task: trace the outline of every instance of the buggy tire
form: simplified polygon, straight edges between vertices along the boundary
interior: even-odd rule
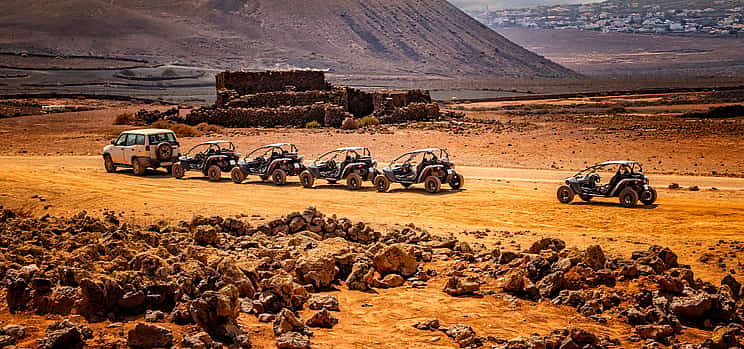
[[[425,188],[428,193],[437,193],[440,191],[441,187],[441,181],[438,177],[434,176],[427,176],[424,182]]]
[[[173,155],[173,150],[170,143],[165,142],[159,144],[156,149],[156,156],[158,160],[162,161],[166,161],[171,159]]]
[[[112,159],[110,155],[106,154],[108,155],[104,155],[104,167],[106,171],[106,172],[111,173],[116,172],[117,168]]]
[[[461,175],[456,173],[451,176],[451,177],[448,184],[453,190],[457,190],[461,189],[464,184],[464,177]]]
[[[359,190],[361,187],[362,181],[362,177],[357,173],[352,173],[347,176],[346,181],[347,189],[352,190]]]
[[[234,167],[231,171],[230,173],[231,179],[234,183],[239,184],[243,182],[246,178],[246,176],[244,172],[238,167]]]
[[[645,205],[652,205],[656,200],[658,196],[656,191],[653,187],[649,187],[648,190],[644,190],[641,194],[639,200]]]
[[[384,175],[378,175],[374,180],[374,185],[377,191],[380,192],[386,192],[389,190],[390,186],[390,180]]]
[[[307,170],[305,170],[300,174],[299,178],[301,183],[304,188],[312,188],[314,184],[315,179],[311,172]]]
[[[561,185],[558,189],[556,193],[556,196],[559,202],[566,204],[570,203],[574,199],[575,193],[570,187],[566,185]]]
[[[146,171],[145,160],[143,159],[138,158],[134,158],[132,161],[132,166],[134,175],[136,176],[140,176],[144,175]]]
[[[276,185],[285,185],[287,176],[285,171],[281,169],[276,169],[271,173],[271,178],[272,182]]]
[[[171,172],[172,176],[176,178],[176,179],[180,179],[184,177],[185,175],[185,171],[183,167],[180,163],[179,163],[172,165],[172,169]]]
[[[207,176],[210,181],[215,181],[215,182],[220,180],[222,176],[222,172],[221,168],[217,165],[212,165],[208,168],[207,172]]]
[[[626,208],[633,208],[637,204],[638,198],[638,193],[632,188],[629,187],[622,190],[619,195],[619,200],[621,205]]]

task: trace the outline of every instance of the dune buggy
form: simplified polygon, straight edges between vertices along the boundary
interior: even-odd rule
[[[300,181],[305,188],[312,188],[316,179],[322,179],[334,184],[341,180],[346,180],[346,185],[349,190],[357,190],[361,188],[362,183],[366,180],[371,182],[378,173],[376,167],[377,161],[372,158],[369,149],[364,147],[344,147],[323,154],[310,164],[307,167],[300,175]]]
[[[253,175],[258,176],[263,180],[267,180],[271,178],[272,182],[277,185],[282,185],[286,183],[287,176],[297,176],[304,170],[303,157],[298,155],[298,151],[295,145],[288,143],[279,143],[262,146],[252,151],[231,170],[231,179],[236,183],[240,183],[244,181],[248,175]]]
[[[391,182],[398,183],[407,188],[416,183],[424,183],[426,191],[430,193],[436,193],[440,191],[442,183],[447,183],[453,189],[457,190],[463,187],[464,178],[454,170],[454,163],[449,160],[449,155],[446,150],[439,148],[431,148],[417,150],[403,154],[391,162],[389,166],[382,169],[382,175],[377,177],[374,182],[376,189],[380,192],[388,192]]]
[[[236,152],[234,144],[228,141],[211,141],[198,144],[190,149],[185,155],[180,157],[178,162],[172,166],[172,176],[179,179],[185,176],[186,171],[200,171],[212,181],[219,181],[222,176],[222,172],[229,172],[236,166],[240,158],[240,154]]]
[[[610,161],[593,165],[566,179],[564,184],[557,189],[557,197],[560,202],[566,204],[573,200],[575,195],[588,202],[596,197],[618,197],[621,205],[628,208],[635,206],[639,200],[646,205],[652,205],[657,199],[656,189],[649,185],[649,179],[644,175],[641,164],[633,161]],[[609,178],[608,182],[602,184],[602,177]]]

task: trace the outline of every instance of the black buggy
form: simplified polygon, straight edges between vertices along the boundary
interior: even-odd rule
[[[378,173],[376,167],[377,161],[372,158],[369,149],[364,147],[346,147],[334,150],[321,155],[314,161],[307,166],[306,170],[300,174],[300,181],[305,188],[312,188],[316,179],[322,179],[334,184],[342,180],[346,180],[347,188],[351,190],[357,190],[361,188],[362,183],[366,180],[371,182]]]
[[[288,143],[280,143],[262,146],[256,149],[251,152],[232,169],[231,174],[232,181],[236,183],[240,183],[244,181],[248,175],[258,176],[263,180],[267,180],[271,178],[272,182],[277,185],[282,185],[286,183],[287,176],[297,176],[304,170],[303,157],[298,155],[298,151],[295,145]]]
[[[223,172],[229,172],[238,162],[240,154],[236,152],[234,144],[229,141],[209,141],[197,145],[193,147],[172,166],[172,176],[179,179],[185,176],[186,171],[200,171],[212,181],[220,181]]]
[[[389,166],[382,169],[382,174],[376,178],[374,182],[376,189],[380,192],[388,192],[391,182],[400,183],[403,187],[407,188],[414,184],[420,183],[424,183],[426,191],[430,193],[436,193],[440,191],[442,183],[447,183],[453,189],[457,190],[463,187],[464,178],[454,170],[454,163],[449,160],[449,155],[446,150],[439,148],[430,148],[417,150],[403,154],[391,162]]]
[[[557,191],[557,197],[560,202],[566,204],[571,202],[575,195],[588,202],[596,197],[618,197],[621,205],[628,208],[634,207],[639,200],[646,205],[652,205],[657,199],[656,189],[649,185],[649,179],[644,175],[641,164],[633,161],[610,161],[596,164],[581,171],[565,180],[565,185],[560,186]],[[602,176],[610,179],[602,185]]]

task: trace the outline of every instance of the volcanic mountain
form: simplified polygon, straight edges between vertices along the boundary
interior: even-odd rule
[[[435,74],[448,76],[515,77],[570,77],[576,74],[513,43],[479,23],[445,0],[186,0],[5,0],[0,3],[0,51],[48,52],[62,55],[123,56],[144,58],[156,62],[174,62],[229,69],[302,68],[327,69],[342,73],[393,75],[416,74]]]

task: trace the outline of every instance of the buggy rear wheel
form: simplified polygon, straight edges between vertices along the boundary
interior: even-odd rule
[[[453,174],[449,181],[449,185],[453,190],[457,190],[461,189],[464,183],[464,177],[461,175],[457,173]]]
[[[566,185],[563,185],[558,188],[556,195],[560,203],[567,204],[573,201],[575,195],[574,191],[570,187]]]
[[[635,206],[638,200],[638,195],[636,191],[632,188],[627,188],[623,189],[619,195],[619,200],[621,205],[626,208],[631,208]]]
[[[222,172],[219,166],[217,165],[212,165],[208,168],[207,173],[208,179],[211,181],[218,181],[220,180],[222,176]]]
[[[245,180],[246,176],[244,172],[238,167],[234,167],[231,171],[230,176],[231,174],[231,179],[234,183],[239,184],[243,182]]]
[[[653,204],[656,200],[657,198],[657,194],[656,190],[652,187],[647,188],[649,189],[643,191],[640,196],[640,201],[645,205],[649,205]]]
[[[315,178],[314,177],[307,169],[300,174],[300,181],[304,188],[311,188],[313,187]]]
[[[357,173],[352,173],[346,178],[347,189],[352,190],[359,190],[361,187],[362,180],[361,176]]]
[[[116,171],[117,168],[112,159],[110,155],[105,155],[104,158],[104,165],[105,169],[108,173],[112,173]]]
[[[272,181],[275,185],[284,185],[286,182],[286,173],[284,170],[280,169],[275,169],[272,173],[271,177]]]
[[[180,163],[177,163],[172,166],[172,168],[171,173],[174,178],[180,179],[184,177],[185,173],[185,171],[183,167]]]
[[[432,176],[428,176],[425,180],[424,182],[426,191],[429,193],[436,193],[440,191],[441,187],[441,181],[438,177]]]
[[[386,175],[379,175],[374,179],[374,183],[375,187],[378,192],[386,192],[389,190],[390,186],[390,181],[384,176]]]

